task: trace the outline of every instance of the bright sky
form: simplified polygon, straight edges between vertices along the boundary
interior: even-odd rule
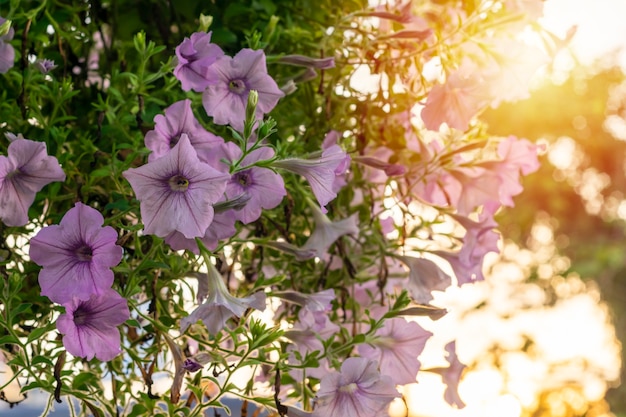
[[[626,26],[624,22],[626,15],[626,0],[546,0],[544,8],[544,16],[542,20],[543,25],[559,37],[564,37],[568,29],[573,25],[577,25],[578,29],[571,46],[582,63],[590,63],[595,59],[626,45]],[[622,52],[620,56],[620,63],[626,69],[626,53]]]

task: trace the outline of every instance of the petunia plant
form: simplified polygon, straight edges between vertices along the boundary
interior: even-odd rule
[[[494,137],[479,117],[483,108],[523,97],[528,85],[516,85],[516,94],[491,87],[517,68],[504,64],[498,38],[513,42],[537,18],[507,1],[444,2],[418,1],[371,6],[365,2],[302,1],[246,2],[192,2],[46,2],[22,1],[0,6],[0,212],[1,225],[0,355],[6,357],[15,377],[0,381],[0,390],[18,380],[23,393],[48,394],[47,415],[54,401],[66,403],[77,415],[196,416],[221,413],[232,396],[276,416],[375,417],[388,415],[389,404],[402,398],[400,386],[419,381],[422,372],[438,372],[447,386],[445,400],[457,407],[465,406],[457,390],[465,366],[457,359],[453,335],[441,354],[451,367],[423,369],[421,355],[434,334],[425,327],[447,313],[435,300],[436,292],[482,280],[485,254],[499,251],[496,213],[522,193],[521,177],[536,171],[541,147],[514,136]],[[360,80],[355,73],[366,67],[376,79]],[[536,47],[537,63],[549,60],[545,50]]]

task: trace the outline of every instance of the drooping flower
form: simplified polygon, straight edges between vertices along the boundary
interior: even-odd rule
[[[251,165],[260,161],[273,159],[274,155],[273,149],[269,147],[259,147],[248,154],[241,162],[242,167],[250,166],[252,167],[235,172],[227,183],[225,194],[226,199],[233,199],[242,194],[247,195],[248,200],[242,208],[233,212],[235,218],[245,224],[251,223],[260,217],[263,209],[272,209],[279,205],[286,193],[282,176],[270,169]],[[233,162],[238,160],[242,154],[241,149],[230,141],[222,147],[223,153],[222,160]]]
[[[244,48],[233,57],[224,56],[211,67],[216,72],[217,82],[207,87],[203,94],[203,105],[208,115],[213,117],[214,122],[221,125],[228,124],[238,131],[243,131],[247,101],[250,90],[256,90],[258,94],[258,103],[256,109],[256,118],[260,119],[274,108],[279,99],[285,95],[278,87],[275,81],[268,75],[266,66],[265,55],[262,50],[255,50]]]
[[[494,230],[498,225],[488,213],[481,213],[478,223],[466,217],[454,215],[453,217],[466,229],[461,250],[455,253],[443,251],[434,251],[432,252],[449,262],[457,278],[458,284],[460,286],[465,284],[484,280],[482,269],[485,255],[489,252],[499,252],[498,243],[500,235]]]
[[[312,417],[340,416],[345,417],[388,417],[388,405],[395,398],[400,396],[391,378],[385,375],[381,375],[377,369],[377,363],[366,358],[352,357],[345,360],[341,367],[341,372],[334,372],[326,375],[321,379],[320,388],[317,394],[318,402]]]
[[[443,271],[432,261],[428,259],[405,256],[396,256],[409,267],[409,279],[408,288],[414,300],[419,303],[427,304],[433,299],[432,292],[436,290],[443,291],[451,285],[451,277]]]
[[[102,227],[104,220],[100,212],[79,202],[65,214],[59,225],[53,225],[41,229],[35,237],[31,239],[29,255],[34,262],[43,267],[39,274],[39,282],[43,294],[56,303],[63,304],[73,299],[88,300],[92,294],[99,295],[107,291],[113,283],[114,275],[111,268],[119,263],[122,257],[122,248],[116,244],[117,232],[110,226]]]
[[[445,83],[436,85],[430,90],[425,106],[421,112],[421,116],[427,129],[432,130],[438,130],[443,122],[451,127],[463,131],[468,129],[470,120],[477,114],[479,110],[487,104],[486,95],[483,91],[484,87],[476,75],[472,74],[467,74],[468,70],[464,68],[450,74]]]
[[[327,253],[329,248],[336,240],[345,235],[358,235],[359,231],[358,222],[358,213],[355,213],[348,217],[337,221],[331,221],[322,211],[319,207],[311,204],[315,225],[315,229],[301,249],[305,251],[312,250],[316,252],[316,256],[321,257]]]
[[[290,65],[312,68],[317,69],[329,69],[335,67],[335,62],[333,57],[318,58],[314,58],[306,56],[300,55],[286,55],[279,58],[277,62]]]
[[[333,289],[327,289],[311,294],[307,294],[292,290],[276,291],[272,291],[272,296],[275,296],[285,301],[299,305],[312,312],[330,310],[331,302],[337,298]]]
[[[174,70],[175,77],[181,82],[181,86],[184,91],[193,90],[197,92],[203,92],[209,85],[214,84],[217,80],[211,69],[217,59],[224,56],[224,53],[218,45],[211,43],[211,37],[212,33],[197,32],[192,34],[190,38],[185,38],[182,43],[178,45],[175,52],[178,60],[178,64]]]
[[[90,360],[95,357],[102,361],[110,361],[121,352],[120,335],[117,327],[126,321],[130,316],[127,301],[111,288],[99,294],[93,294],[86,300],[81,300],[74,298],[70,301],[63,303],[66,312],[57,319],[57,328],[63,335],[63,344],[70,354]]]
[[[465,406],[458,393],[458,387],[461,377],[466,366],[462,363],[459,360],[456,353],[456,345],[455,340],[445,345],[445,349],[448,354],[445,359],[449,362],[449,367],[444,369],[441,374],[444,384],[446,384],[446,389],[444,393],[444,398],[449,404],[457,407],[458,408],[464,408]]]
[[[205,277],[209,295],[205,302],[198,307],[190,314],[181,320],[181,331],[184,332],[190,325],[196,323],[199,319],[204,323],[210,334],[215,335],[226,325],[227,320],[234,316],[241,317],[248,308],[254,308],[261,311],[265,309],[265,303],[266,297],[264,292],[257,292],[248,297],[240,298],[231,295],[226,287],[222,276],[212,263],[208,265],[208,273]]]
[[[402,318],[393,318],[386,321],[383,327],[376,331],[374,340],[367,344],[359,344],[358,351],[360,355],[378,362],[381,374],[390,376],[394,383],[401,385],[416,382],[416,376],[421,366],[418,357],[424,349],[427,340],[432,336],[431,332],[424,330],[417,322],[409,322]]]
[[[14,30],[12,26],[11,26],[6,34],[0,36],[0,73],[5,73],[14,66],[15,56],[15,51],[13,47],[10,42],[13,38],[14,34]],[[7,20],[0,16],[0,25],[4,24]]]
[[[178,142],[183,134],[187,135],[191,144],[196,151],[200,160],[209,164],[212,159],[212,154],[224,143],[223,139],[209,132],[201,126],[194,116],[191,106],[191,100],[187,99],[176,102],[165,109],[164,115],[157,115],[154,119],[155,125],[154,129],[146,133],[144,141],[147,148],[152,151],[148,160],[151,162],[167,154]]]
[[[8,226],[24,226],[28,221],[28,210],[34,201],[37,192],[41,190],[44,186],[52,182],[65,180],[65,175],[56,158],[47,154],[45,143],[24,139],[19,136],[8,145],[8,156],[0,156],[0,219]]]
[[[168,154],[139,168],[131,168],[122,174],[129,181],[139,201],[144,228],[144,233],[165,237],[176,231],[180,232],[187,238],[202,237],[213,220],[214,212],[212,205],[222,197],[229,175],[220,172],[200,161],[187,135],[182,133],[180,140]]]
[[[298,174],[306,178],[310,186],[324,213],[326,212],[325,206],[337,196],[337,190],[334,189],[334,184],[338,175],[343,174],[350,160],[348,155],[343,151],[339,145],[333,145],[322,151],[320,157],[312,157],[308,159],[290,158],[274,162],[273,167],[280,168]]]

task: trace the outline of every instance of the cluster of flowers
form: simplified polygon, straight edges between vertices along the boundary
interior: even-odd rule
[[[243,317],[248,309],[265,310],[267,295],[298,306],[297,317],[283,337],[291,342],[287,348],[289,372],[294,381],[302,381],[307,375],[321,379],[313,414],[289,406],[288,415],[367,417],[385,415],[389,403],[400,395],[395,386],[414,382],[421,367],[419,357],[432,333],[401,317],[386,318],[390,305],[378,301],[376,294],[397,295],[400,287],[407,289],[415,302],[428,305],[433,299],[433,291],[447,289],[453,279],[430,259],[386,253],[380,254],[380,264],[400,272],[409,269],[408,277],[355,284],[351,295],[359,310],[344,309],[339,325],[330,319],[335,292],[332,288],[311,294],[288,290],[260,291],[242,299],[232,295],[208,253],[238,233],[237,221],[246,226],[260,218],[264,210],[277,208],[287,194],[281,170],[305,177],[318,204],[310,203],[315,228],[301,248],[285,241],[263,242],[304,262],[316,257],[329,264],[328,250],[341,236],[361,234],[356,214],[334,221],[328,217],[326,207],[350,179],[350,162],[359,163],[369,184],[389,184],[392,177],[400,195],[398,205],[416,200],[438,208],[465,229],[460,249],[430,251],[449,263],[460,285],[483,280],[482,269],[485,253],[498,251],[495,212],[502,206],[513,206],[512,197],[521,192],[520,177],[538,169],[537,147],[524,139],[503,138],[488,157],[467,156],[467,142],[451,140],[438,130],[444,122],[451,129],[465,132],[476,113],[494,98],[483,97],[475,76],[465,76],[468,66],[446,75],[446,82],[431,89],[420,117],[426,129],[435,130],[430,140],[415,134],[409,114],[397,124],[405,126],[406,152],[397,153],[377,143],[351,158],[340,146],[341,132],[329,131],[319,152],[303,157],[278,158],[267,138],[272,132],[274,122],[262,120],[294,86],[280,88],[268,73],[263,50],[243,49],[232,58],[211,42],[211,33],[198,32],[185,39],[176,49],[177,65],[174,72],[184,91],[201,93],[203,108],[215,124],[232,126],[233,142],[207,131],[195,117],[190,99],[175,102],[154,118],[155,128],[144,135],[145,147],[151,151],[146,164],[123,171],[139,202],[143,233],[160,237],[173,249],[206,255],[207,274],[195,274],[200,281],[197,308],[180,321],[181,334],[201,321],[212,336],[220,332],[232,317]],[[121,352],[119,326],[130,317],[127,301],[111,288],[115,277],[111,269],[120,263],[124,250],[116,243],[117,233],[97,210],[79,202],[56,225],[46,226],[30,242],[30,259],[43,267],[38,277],[43,294],[66,309],[56,322],[67,351],[76,356],[109,361]],[[65,181],[65,174],[54,157],[48,156],[44,144],[13,136],[7,157],[0,157],[0,219],[9,226],[24,226],[28,221],[28,210],[39,190],[52,181]],[[449,367],[438,370],[448,387],[444,398],[452,405],[464,406],[456,390],[463,369],[452,342],[447,345]],[[332,367],[347,354],[328,355],[326,342],[341,333],[368,335],[350,349],[338,372]],[[0,73],[12,67],[14,50],[7,42],[14,36],[12,27],[0,35]],[[316,60],[291,55],[282,59],[283,63],[308,66],[312,71],[334,66],[332,59]],[[427,44],[433,32],[413,16],[404,16],[403,24]],[[385,185],[372,190],[374,211],[384,213]],[[383,234],[395,230],[394,218],[379,219]],[[186,360],[184,370],[195,371],[202,365]],[[313,368],[305,364],[312,355],[318,360]],[[369,322],[354,316],[367,310]],[[285,383],[277,395],[288,396]]]

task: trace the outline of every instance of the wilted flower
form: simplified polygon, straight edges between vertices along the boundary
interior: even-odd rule
[[[338,239],[342,236],[350,234],[353,235],[358,235],[359,231],[358,222],[358,212],[347,218],[336,221],[332,221],[324,214],[320,208],[313,204],[310,204],[315,222],[315,229],[301,249],[305,251],[313,250],[320,257],[326,254],[330,246]]]
[[[275,81],[268,75],[266,66],[265,53],[261,50],[242,49],[234,58],[224,56],[213,65],[217,79],[216,83],[207,87],[203,94],[203,105],[208,115],[213,117],[214,122],[221,125],[228,124],[238,131],[243,131],[247,100],[250,90],[257,90],[259,98],[256,110],[256,118],[261,119],[263,115],[270,112],[276,105],[278,100],[285,95],[278,87]]]
[[[43,295],[60,304],[68,302],[75,298],[79,300],[88,300],[92,294],[98,295],[108,291],[113,282],[114,274],[110,268],[118,264],[122,257],[122,248],[116,244],[117,232],[110,226],[102,227],[104,220],[102,215],[96,210],[79,202],[65,214],[59,225],[53,225],[41,229],[35,237],[31,239],[29,255],[34,262],[43,267],[39,274],[39,282]]]
[[[33,141],[18,137],[9,144],[8,151],[8,156],[0,156],[0,219],[8,226],[24,226],[28,221],[28,210],[34,201],[37,192],[41,190],[44,186],[52,182],[65,180],[65,175],[56,158],[47,154],[45,143]]]
[[[320,388],[317,394],[318,403],[313,413],[314,417],[340,416],[345,417],[385,417],[389,415],[387,408],[392,400],[400,396],[391,378],[378,372],[376,362],[365,358],[352,357],[345,360],[341,367],[341,372],[335,372],[326,375],[321,379]]]
[[[187,238],[202,237],[213,220],[214,212],[212,205],[222,197],[229,175],[220,172],[200,161],[187,135],[183,133],[179,142],[168,154],[141,167],[128,169],[123,174],[130,183],[141,204],[140,208],[146,234],[154,234],[160,237],[166,237],[177,230]]]
[[[456,354],[456,345],[454,340],[445,346],[445,350],[449,354],[445,357],[449,364],[449,367],[444,369],[441,373],[443,382],[447,385],[444,395],[444,399],[451,405],[453,405],[459,408],[464,408],[465,406],[458,393],[458,387],[461,377],[466,366],[460,362]]]
[[[95,357],[102,361],[109,361],[121,352],[119,331],[117,327],[128,319],[130,315],[126,300],[113,290],[109,289],[98,295],[92,295],[88,300],[81,300],[74,298],[64,304],[66,312],[57,319],[57,328],[63,335],[63,343],[68,352],[75,356],[89,360]]]
[[[375,338],[370,343],[359,345],[358,352],[363,357],[378,361],[381,374],[390,376],[395,384],[401,385],[415,382],[417,374],[421,365],[418,357],[424,349],[427,340],[432,336],[431,332],[424,330],[417,322],[409,322],[402,318],[393,318],[384,322],[384,326],[375,332]]]
[[[10,27],[7,33],[1,36],[0,37],[0,73],[5,73],[14,66],[15,56],[15,52],[13,47],[10,43],[14,35],[14,31],[13,27]],[[4,24],[7,20],[4,18],[0,17],[0,25]]]
[[[333,57],[318,58],[314,58],[301,55],[286,55],[279,58],[277,62],[290,65],[299,66],[317,69],[329,69],[335,67],[335,62]]]
[[[209,132],[201,126],[194,116],[191,106],[191,100],[187,99],[176,102],[165,109],[164,115],[157,115],[154,119],[155,125],[154,129],[146,133],[144,141],[147,148],[152,151],[148,160],[151,162],[167,154],[178,142],[183,134],[187,135],[191,144],[197,152],[198,156],[202,161],[210,164],[212,153],[224,143],[223,139]]]
[[[192,34],[190,38],[185,38],[182,43],[178,45],[175,52],[178,60],[178,64],[174,70],[175,77],[181,82],[181,86],[184,91],[193,90],[197,92],[202,92],[211,84],[215,83],[217,80],[214,73],[210,69],[217,59],[225,55],[220,47],[210,42],[212,33],[197,32]]]
[[[307,294],[292,290],[278,291],[273,291],[271,296],[275,296],[285,301],[299,305],[312,312],[321,311],[325,311],[331,307],[331,302],[337,298],[333,289],[327,289],[311,294]]]
[[[202,320],[210,334],[215,335],[225,326],[227,320],[234,316],[241,317],[248,308],[254,308],[261,311],[265,309],[265,301],[266,297],[264,292],[258,292],[248,297],[242,298],[238,298],[231,295],[226,287],[222,276],[212,264],[208,264],[208,273],[201,278],[206,279],[206,283],[208,290],[208,296],[207,300],[186,317],[181,320],[181,331],[184,332],[190,325]]]

